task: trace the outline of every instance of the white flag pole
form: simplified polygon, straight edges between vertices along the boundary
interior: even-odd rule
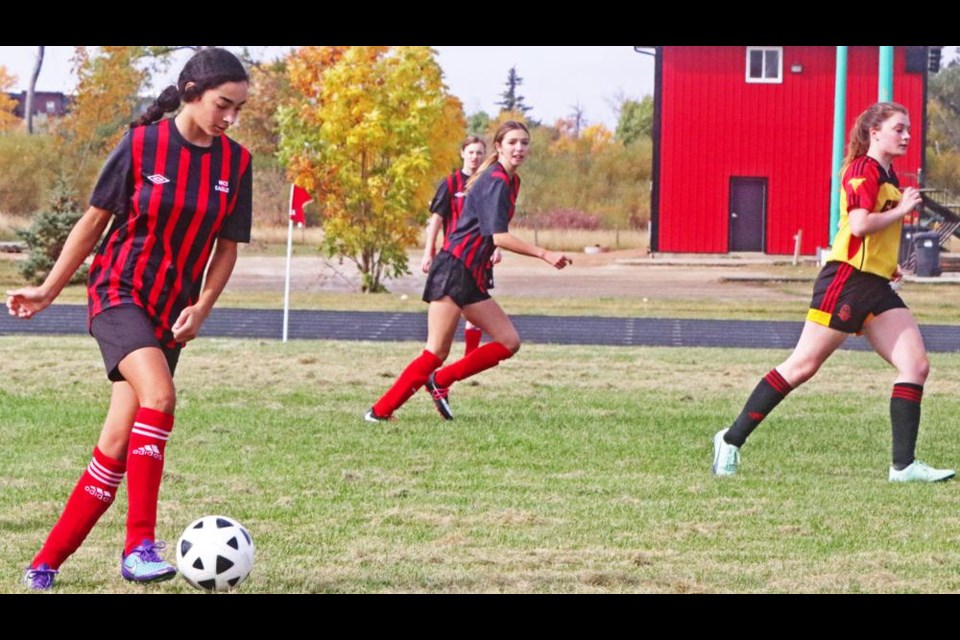
[[[288,337],[289,303],[290,282],[291,276],[292,248],[293,218],[294,211],[293,210],[294,185],[291,184],[290,197],[290,202],[288,212],[288,232],[287,255],[284,301],[282,342],[286,344]]]

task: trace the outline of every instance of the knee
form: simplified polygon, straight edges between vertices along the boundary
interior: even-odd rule
[[[139,399],[140,406],[169,414],[173,414],[176,406],[176,389],[172,386],[152,389],[145,393]]]
[[[928,376],[930,368],[929,360],[925,353],[922,356],[910,359],[909,362],[903,364],[897,367],[899,373],[901,377],[905,377],[918,384],[923,384]]]
[[[803,358],[785,363],[780,368],[783,375],[791,387],[795,388],[806,382],[817,373],[822,363],[814,359]]]
[[[511,352],[511,356],[516,354],[520,350],[521,342],[518,336],[513,336],[512,338],[501,342],[501,344]]]
[[[443,347],[433,348],[428,348],[428,352],[429,351],[438,359],[442,362],[446,360],[449,354],[450,347],[448,345]]]

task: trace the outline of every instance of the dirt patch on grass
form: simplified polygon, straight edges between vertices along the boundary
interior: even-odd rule
[[[592,255],[572,253],[573,265],[560,271],[536,259],[507,253],[495,269],[496,295],[508,296],[563,297],[605,297],[695,299],[743,299],[792,300],[795,296],[778,288],[749,283],[723,282],[723,278],[745,273],[734,263],[730,267],[666,265],[622,265],[619,260],[646,256],[643,250],[624,250]],[[342,263],[314,255],[293,257],[291,273],[291,292],[348,292],[356,290],[359,276],[355,266],[347,260]],[[287,260],[283,256],[241,255],[226,291],[282,291]],[[410,252],[410,275],[389,281],[389,289],[396,294],[420,297],[426,278],[419,268],[420,252]],[[750,273],[762,275],[763,271],[753,267]]]

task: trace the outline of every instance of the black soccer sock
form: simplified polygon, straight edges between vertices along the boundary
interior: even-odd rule
[[[790,392],[792,388],[776,369],[772,369],[758,384],[749,397],[741,413],[725,435],[724,439],[727,443],[740,447],[759,424]]]
[[[916,441],[918,436],[919,425],[921,414],[921,403],[924,386],[911,383],[895,383],[893,389],[890,404],[890,409],[892,432],[892,461],[894,469],[901,470],[914,461]]]

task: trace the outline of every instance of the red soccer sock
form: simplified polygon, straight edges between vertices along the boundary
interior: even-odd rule
[[[93,451],[93,457],[70,496],[62,514],[50,533],[42,548],[32,562],[31,567],[36,568],[41,563],[46,563],[51,569],[58,569],[63,562],[77,550],[99,519],[114,501],[118,487],[124,477],[125,463],[108,457],[95,447]]]
[[[374,414],[382,418],[388,418],[414,394],[426,381],[431,373],[442,365],[442,361],[430,351],[424,350],[421,355],[412,361],[401,374],[394,384],[377,402],[373,407]]]
[[[165,447],[174,423],[174,416],[152,409],[141,407],[136,413],[128,447],[127,460],[128,482],[128,505],[127,532],[124,554],[128,554],[145,539],[155,540],[156,515],[159,491],[163,468]]]
[[[500,362],[511,357],[513,353],[502,344],[498,342],[491,342],[475,350],[463,358],[437,371],[434,380],[439,387],[449,387],[455,382],[462,380],[497,365]]]
[[[475,350],[479,347],[482,336],[482,330],[475,327],[465,328],[464,334],[465,344],[465,349],[464,356],[470,355]]]

